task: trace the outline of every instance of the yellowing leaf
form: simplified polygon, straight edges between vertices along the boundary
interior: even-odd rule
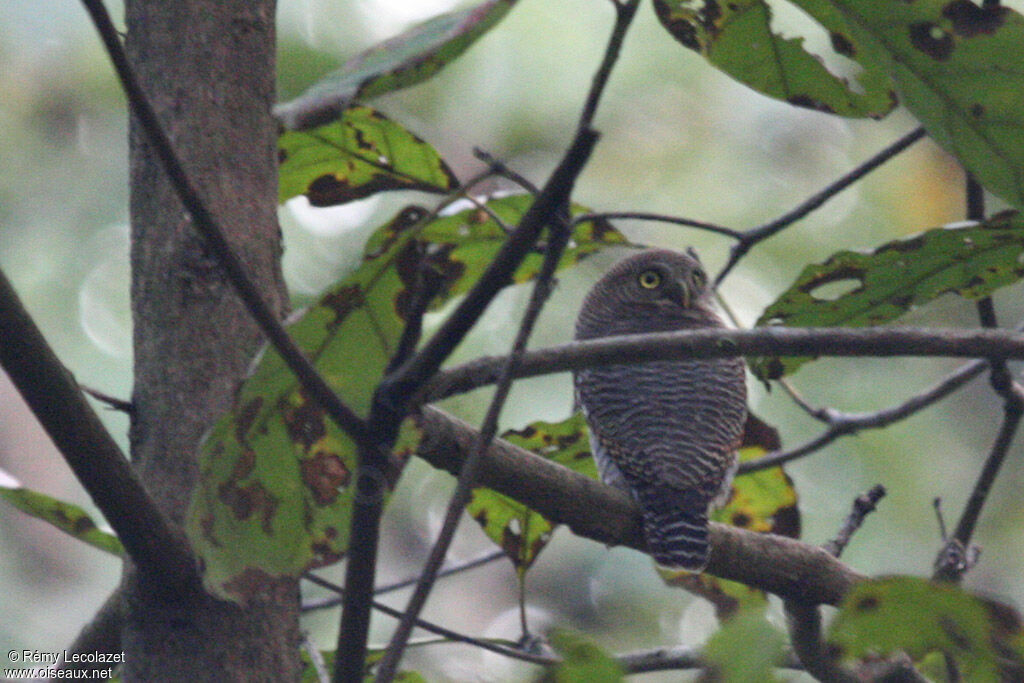
[[[467,511],[481,526],[488,537],[500,546],[522,575],[532,564],[551,538],[555,526],[545,518],[517,501],[494,491],[482,487],[475,489]],[[502,438],[514,444],[593,478],[597,478],[596,466],[591,456],[585,421],[581,413],[576,414],[560,423],[535,422],[523,429],[506,432]]]

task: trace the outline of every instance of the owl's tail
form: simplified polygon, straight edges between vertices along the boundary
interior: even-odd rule
[[[652,556],[658,564],[668,567],[682,569],[693,572],[700,572],[706,567],[710,554],[708,520],[708,504],[697,495],[685,495],[681,497],[678,491],[660,487],[645,487],[634,492],[643,510],[644,532]]]

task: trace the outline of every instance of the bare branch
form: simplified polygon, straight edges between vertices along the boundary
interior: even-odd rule
[[[646,552],[641,513],[635,502],[624,493],[498,439],[489,448],[481,465],[479,483],[514,498],[554,522],[567,525],[575,534],[606,544],[624,545]],[[823,549],[786,537],[756,533],[713,522],[710,529],[712,551],[707,571],[711,574],[740,582],[787,598],[836,605],[853,585],[866,577],[833,558]],[[425,433],[417,454],[436,467],[455,473],[478,437],[478,432],[469,425],[431,406],[425,406],[417,420]]]
[[[812,415],[826,422],[828,426],[824,432],[804,444],[793,449],[769,453],[756,460],[741,463],[738,472],[745,473],[778,466],[820,450],[840,437],[855,434],[862,430],[883,428],[913,415],[951,394],[962,386],[982,373],[987,366],[987,361],[977,360],[965,364],[928,389],[895,406],[877,411],[866,413],[843,413],[828,408],[814,409],[800,399],[795,399]]]
[[[850,541],[853,534],[860,528],[868,514],[874,512],[878,503],[886,494],[884,486],[877,484],[868,491],[858,496],[854,501],[851,511],[836,537],[825,544],[823,548],[838,559]]]
[[[662,214],[643,212],[627,212],[599,212],[583,214],[575,217],[573,223],[576,224],[593,220],[631,219],[665,223],[695,228],[700,230],[730,237],[734,239],[740,239],[744,233],[724,226],[691,219]]]
[[[518,378],[531,377],[605,365],[641,363],[658,360],[699,359],[745,356],[926,357],[933,356],[950,357],[1024,359],[1024,334],[1002,330],[972,330],[895,327],[833,328],[801,328],[761,327],[750,330],[703,330],[627,335],[569,343],[528,352],[516,373]],[[504,357],[483,357],[452,369],[438,373],[423,389],[417,399],[421,403],[432,402],[494,383],[504,362]]]
[[[918,127],[835,181],[790,211],[764,225],[753,228],[742,235],[732,249],[728,261],[716,278],[716,286],[721,283],[734,266],[757,244],[773,236],[818,208],[830,199],[925,136],[926,132],[923,127]]]
[[[569,238],[568,209],[567,204],[560,209],[558,217],[551,224],[547,249],[528,305],[518,329],[511,351],[482,425],[478,441],[464,462],[460,471],[456,488],[451,497],[443,524],[404,613],[393,635],[388,648],[378,667],[378,680],[388,682],[395,676],[402,653],[418,617],[434,584],[476,482],[482,457],[494,438],[497,431],[500,414],[511,389],[514,371],[520,360],[539,315],[552,290],[554,274]]]
[[[130,465],[85,398],[70,372],[63,366],[23,306],[4,274],[0,271],[0,363],[81,483],[124,545],[128,554],[137,565],[171,592],[198,581],[194,559],[183,536],[160,512]]]
[[[556,659],[526,652],[497,643],[482,639],[475,638],[446,628],[437,624],[417,618],[415,622],[415,626],[455,642],[471,645],[511,658],[536,664],[547,665],[557,663]],[[344,588],[311,573],[307,573],[303,577],[318,585],[343,595],[347,592]],[[405,616],[401,611],[379,602],[370,600],[373,608],[395,619],[401,619]]]

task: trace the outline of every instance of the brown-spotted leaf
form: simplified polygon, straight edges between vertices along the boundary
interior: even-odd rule
[[[481,526],[488,537],[500,546],[522,576],[551,538],[555,525],[542,516],[515,500],[489,489],[481,487],[476,489],[466,510]],[[585,421],[581,413],[577,413],[568,419],[559,423],[535,422],[520,430],[509,431],[502,435],[503,439],[593,478],[597,478],[596,466],[591,455]]]
[[[321,207],[341,204],[388,190],[414,190],[445,193],[458,187],[458,180],[434,148],[414,134],[370,107],[352,106],[345,110],[338,121],[308,130],[282,132],[278,140],[279,170],[279,203],[299,195],[305,195],[311,205]]]
[[[894,576],[864,581],[855,586],[844,600],[829,629],[827,640],[829,652],[837,659],[844,660],[883,656],[900,650],[918,661],[933,652],[940,652],[954,662],[964,681],[1001,681],[1020,680],[1024,669],[1024,632],[1018,612],[1007,605],[975,596],[952,584],[934,582],[918,577]]]
[[[355,444],[307,397],[277,352],[267,347],[237,391],[231,411],[219,420],[204,440],[199,460],[200,482],[194,493],[186,531],[203,564],[205,584],[217,595],[243,602],[266,583],[341,559],[348,545],[348,517],[354,495]],[[376,388],[399,341],[421,268],[430,268],[443,275],[437,305],[470,287],[503,244],[503,229],[475,208],[430,221],[426,209],[412,205],[376,231],[367,244],[361,266],[321,295],[318,301],[288,325],[288,332],[348,407],[365,417]],[[605,223],[582,223],[562,263],[567,266],[601,246],[625,243],[623,236]],[[530,203],[520,196],[489,200],[486,205],[515,225]],[[407,420],[396,446],[396,463],[413,451],[419,436]],[[529,262],[517,276],[523,280],[532,275]]]
[[[883,324],[896,319],[913,308],[927,303],[944,294],[953,293],[973,300],[987,296],[997,289],[1016,283],[1024,276],[1024,219],[1016,212],[1005,212],[981,222],[936,228],[909,238],[892,241],[869,251],[840,251],[822,263],[807,266],[792,285],[761,314],[757,325],[816,326],[838,326],[851,327]],[[763,379],[774,379],[793,372],[809,358],[760,358],[751,363],[752,371]]]

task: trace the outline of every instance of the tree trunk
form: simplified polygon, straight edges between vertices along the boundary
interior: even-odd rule
[[[130,0],[126,3],[127,45],[131,61],[188,172],[267,299],[282,313],[287,303],[280,267],[280,238],[276,217],[276,131],[270,112],[274,94],[275,0]],[[132,300],[135,360],[134,417],[130,433],[132,459],[158,505],[175,523],[182,523],[197,474],[195,455],[201,435],[229,405],[236,386],[260,342],[260,334],[191,225],[157,161],[133,121],[131,136]],[[220,602],[203,593],[168,595],[132,567],[126,568],[126,620],[123,636],[126,680],[294,680],[299,674],[298,590],[295,581],[275,586],[246,608]]]

